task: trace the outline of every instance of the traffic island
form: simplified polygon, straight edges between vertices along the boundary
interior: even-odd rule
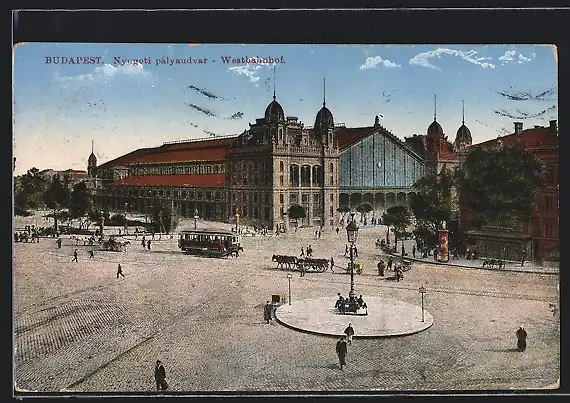
[[[280,306],[275,312],[276,321],[294,330],[329,336],[341,336],[349,323],[351,323],[356,332],[353,338],[375,338],[411,335],[427,329],[433,325],[433,316],[426,310],[411,304],[396,300],[377,297],[367,297],[368,315],[362,315],[340,314],[335,307],[336,298],[307,299],[296,301]]]

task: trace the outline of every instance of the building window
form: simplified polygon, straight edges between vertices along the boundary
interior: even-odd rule
[[[280,186],[284,186],[284,179],[283,175],[280,175]]]
[[[321,166],[317,166],[319,165],[312,167],[312,178],[313,186],[318,186],[322,185],[322,171]]]
[[[283,172],[284,170],[284,163],[285,162],[281,161],[279,163],[279,168],[280,172]]]
[[[331,174],[334,173],[334,165],[335,164],[331,163],[329,165],[329,170]]]
[[[253,214],[254,218],[259,218],[259,211],[258,207],[254,207],[254,209]]]
[[[334,195],[332,194],[330,194],[330,200],[332,204],[334,201]]]
[[[207,191],[206,194],[206,199],[211,200],[212,198],[212,193],[211,191]]]
[[[296,194],[290,194],[290,203],[291,205],[296,204],[298,204],[298,195]]]
[[[268,205],[270,204],[270,196],[269,194],[265,194],[265,204]]]
[[[280,204],[283,204],[284,202],[284,195],[282,194],[279,195]]]
[[[197,194],[197,199],[202,199],[203,197],[203,193],[202,191],[198,191]]]
[[[270,210],[268,206],[267,205],[264,209],[265,217],[266,220],[269,220],[270,216]]]
[[[334,216],[334,207],[332,206],[330,206],[329,216],[330,214],[330,216]]]
[[[310,187],[311,185],[311,167],[307,165],[301,167],[301,186],[304,187]]]
[[[545,237],[548,238],[554,238],[554,233],[553,226],[549,224],[545,225]]]
[[[290,180],[291,186],[296,187],[300,186],[299,185],[299,166],[297,165],[291,165],[290,170]]]
[[[256,203],[257,203],[258,196],[255,192],[253,195],[253,202]]]
[[[218,191],[216,191],[215,194],[215,198],[216,200],[220,200],[221,198],[221,193]]]
[[[553,196],[546,196],[545,201],[546,199],[546,211],[549,212],[554,212],[555,210],[554,204],[554,200]]]
[[[189,197],[190,199],[194,199],[195,197],[195,193],[194,191],[190,191],[189,193]]]
[[[245,193],[244,192],[242,196],[242,200],[245,204],[247,201],[247,194]]]
[[[182,198],[186,199],[185,198],[187,197],[187,193],[188,192],[184,191],[182,193]]]

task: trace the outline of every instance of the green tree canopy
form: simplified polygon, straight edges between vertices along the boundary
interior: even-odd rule
[[[337,208],[337,212],[342,213],[342,219],[343,221],[347,213],[349,213],[351,210],[349,206],[347,205],[345,205],[345,206]]]
[[[161,233],[164,232],[168,234],[176,229],[179,220],[172,208],[172,206],[160,203],[153,207],[152,210],[151,226],[153,231]]]
[[[382,216],[382,221],[384,225],[394,227],[396,243],[398,238],[399,233],[404,232],[411,223],[411,212],[406,206],[400,205],[395,206],[391,207],[384,212]]]
[[[470,209],[480,225],[487,223],[504,226],[515,226],[522,221],[527,221],[532,214],[542,180],[545,167],[544,163],[539,159],[519,146],[505,146],[486,149],[474,148],[469,151],[460,171],[459,178],[460,197]]]
[[[304,207],[300,205],[296,204],[294,204],[290,206],[288,210],[288,214],[291,219],[298,220],[306,217],[306,212]]]
[[[416,192],[412,199],[410,207],[412,212],[418,223],[434,232],[440,229],[443,221],[449,222],[451,215],[452,193],[451,189],[454,184],[454,179],[452,174],[447,170],[443,170],[440,174],[436,175],[433,174],[423,177],[414,183],[413,187]]]
[[[48,180],[41,174],[37,168],[31,168],[26,174],[15,178],[14,183],[14,196],[15,212],[18,214],[26,214],[26,210],[33,210],[41,208],[45,206],[43,197],[48,187]]]
[[[69,207],[69,211],[71,215],[74,219],[81,218],[88,214],[89,211],[92,206],[92,204],[90,192],[85,182],[82,181],[74,185],[71,193]]]

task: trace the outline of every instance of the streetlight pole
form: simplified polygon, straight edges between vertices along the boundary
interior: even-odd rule
[[[127,235],[128,229],[128,220],[127,215],[128,207],[128,203],[126,203],[124,204],[125,208],[125,235]]]
[[[289,305],[291,305],[291,282],[292,276],[290,273],[288,274],[287,275],[289,286],[289,295],[288,299],[289,301]]]
[[[421,292],[421,300],[422,318],[422,322],[424,322],[424,294],[426,293],[426,289],[422,286],[419,289],[420,294]]]
[[[358,227],[355,222],[354,217],[354,213],[351,214],[352,219],[346,228],[348,241],[351,245],[350,250],[350,273],[351,277],[350,286],[349,299],[353,301],[355,297],[354,284],[354,244],[356,241],[358,233]]]

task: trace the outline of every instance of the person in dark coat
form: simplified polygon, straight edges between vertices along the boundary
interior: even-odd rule
[[[344,332],[347,336],[347,342],[348,344],[352,344],[352,340],[353,336],[355,333],[354,329],[351,324],[350,322],[347,327],[344,331]]]
[[[118,280],[119,276],[125,277],[122,271],[122,269],[121,264],[118,264],[117,273],[117,278]]]
[[[526,344],[527,333],[523,327],[519,327],[519,328],[516,333],[517,337],[517,346],[518,350],[522,352],[526,350],[527,342]]]
[[[151,240],[148,240],[147,245],[148,250],[151,250]]]
[[[345,338],[346,337],[341,337],[339,341],[337,341],[336,346],[336,352],[339,359],[340,370],[341,369],[342,370],[344,365],[346,365],[347,344]]]
[[[272,306],[268,300],[264,306],[264,320],[265,320],[267,324],[268,322],[269,324],[272,319]]]
[[[78,262],[78,253],[76,248],[74,251],[74,259],[73,257],[72,262]]]
[[[62,242],[61,238],[58,238],[56,242],[57,242],[58,249],[61,249],[62,243]]]
[[[334,259],[335,258],[331,257],[330,262],[330,266],[331,272],[335,273],[334,272],[334,270],[333,269],[335,264]]]
[[[94,252],[93,250],[89,250],[89,254],[90,258],[94,258]]]
[[[165,369],[163,365],[160,360],[157,360],[154,373],[156,384],[157,390],[165,390],[169,387],[166,380],[166,376]]]
[[[412,255],[414,259],[416,256],[416,247],[417,246],[413,245],[412,250]]]

